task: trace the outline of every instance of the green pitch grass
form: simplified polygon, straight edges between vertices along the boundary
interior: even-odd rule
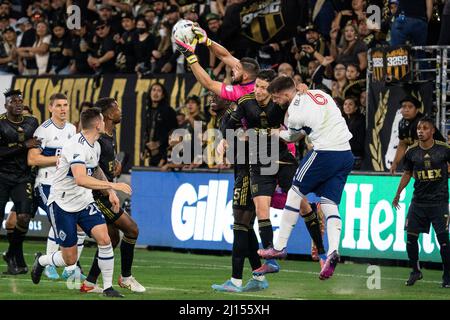
[[[320,281],[318,277],[319,267],[318,263],[298,261],[280,261],[281,271],[277,274],[268,275],[269,289],[260,292],[244,293],[217,293],[210,288],[212,283],[222,283],[231,276],[230,256],[201,255],[136,249],[133,274],[148,290],[143,294],[134,294],[116,286],[125,296],[125,299],[158,299],[163,300],[186,299],[199,300],[292,299],[450,299],[450,289],[440,288],[441,272],[434,270],[423,270],[424,278],[412,287],[405,287],[404,282],[409,274],[409,269],[397,267],[381,267],[381,288],[372,290],[367,289],[367,264],[340,264],[333,278],[326,281]],[[98,294],[83,294],[74,289],[69,289],[65,280],[50,281],[43,277],[39,285],[34,285],[28,274],[17,276],[0,275],[0,299],[25,299],[86,300],[107,299]],[[45,242],[25,242],[26,261],[31,268],[35,251],[45,251]],[[82,266],[87,272],[95,252],[93,248],[84,248],[81,260]],[[116,250],[114,281],[116,284],[120,268],[120,251]],[[252,276],[247,262],[243,280],[247,281]],[[0,242],[0,251],[4,251],[7,246],[6,242]],[[0,263],[0,270],[6,270],[6,265],[3,259]],[[73,287],[74,283],[69,283],[69,287]]]

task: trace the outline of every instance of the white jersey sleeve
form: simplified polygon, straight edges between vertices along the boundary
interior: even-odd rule
[[[291,103],[288,110],[289,115],[288,122],[288,131],[280,136],[284,139],[283,135],[292,137],[295,133],[299,133],[303,132],[307,134],[311,140],[315,150],[340,151],[351,150],[349,141],[352,137],[344,118],[343,118],[340,110],[335,103],[332,97],[324,92],[319,90],[310,90],[305,94],[301,95],[297,95]]]

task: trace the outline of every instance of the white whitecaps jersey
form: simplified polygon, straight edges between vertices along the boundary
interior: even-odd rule
[[[342,151],[351,150],[349,141],[352,137],[344,118],[343,118],[340,110],[335,103],[331,96],[319,90],[310,90],[305,94],[301,95],[297,94],[288,109],[288,130],[281,132],[280,137],[289,141],[291,137],[298,135],[300,133],[307,133],[316,151]]]
[[[45,156],[59,156],[63,146],[68,140],[76,134],[76,128],[72,123],[67,123],[61,128],[56,125],[50,118],[37,128],[34,134],[34,136],[41,140],[41,144],[40,148],[42,152],[41,154]],[[39,168],[37,177],[35,183],[35,187],[40,184],[47,185],[52,185],[57,166],[49,166],[45,167]]]
[[[67,212],[72,213],[78,212],[84,209],[90,204],[94,202],[92,190],[77,185],[73,176],[71,166],[78,164],[86,165],[87,175],[91,176],[98,165],[101,151],[100,145],[97,141],[91,146],[82,133],[78,133],[66,142],[62,149],[61,154],[56,169],[54,181],[51,187],[47,206],[56,201],[58,206]]]

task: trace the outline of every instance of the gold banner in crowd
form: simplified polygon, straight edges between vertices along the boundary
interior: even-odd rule
[[[93,78],[83,77],[65,77],[61,76],[43,77],[15,77],[12,84],[13,88],[22,90],[24,97],[24,103],[32,108],[34,114],[41,123],[50,116],[47,106],[50,96],[55,93],[60,92],[68,96],[70,107],[69,121],[73,123],[79,120],[79,111],[77,107],[84,101],[94,102],[102,97],[114,97],[122,109],[122,123],[117,127],[118,145],[118,150],[123,151],[128,155],[129,160],[126,167],[147,165],[139,157],[144,128],[143,123],[145,119],[146,109],[149,97],[149,87],[156,82],[162,83],[168,91],[170,105],[177,110],[184,108],[185,98],[190,95],[200,95],[202,90],[201,86],[192,75],[187,75],[159,75],[155,78],[147,79],[140,79],[135,75],[114,75],[102,77],[97,83]]]
[[[387,81],[388,82],[409,81],[408,77],[411,75],[412,65],[411,67],[410,49],[407,47],[401,46],[403,47],[397,47],[379,48],[371,50],[372,66],[372,81],[377,82]]]

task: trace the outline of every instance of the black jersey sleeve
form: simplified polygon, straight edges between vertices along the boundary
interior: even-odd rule
[[[412,153],[412,149],[410,148],[406,151],[403,162],[403,167],[404,171],[412,172],[414,167],[414,165],[411,157]]]

